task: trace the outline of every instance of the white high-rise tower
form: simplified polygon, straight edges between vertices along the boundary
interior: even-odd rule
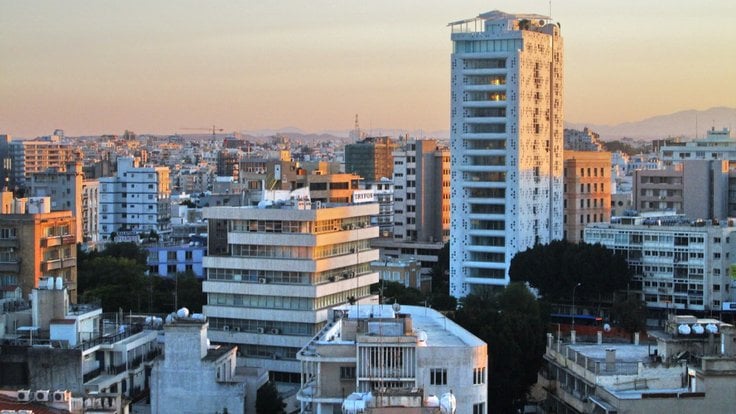
[[[451,59],[451,201],[450,293],[456,298],[470,294],[474,285],[505,286],[509,283],[508,270],[513,255],[536,244],[563,238],[563,45],[559,25],[546,16],[492,11],[471,19],[451,23],[453,47]]]

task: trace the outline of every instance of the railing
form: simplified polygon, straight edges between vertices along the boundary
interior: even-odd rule
[[[559,353],[554,349],[548,348],[548,352],[553,357],[556,353],[569,361],[594,374],[599,376],[618,375],[636,375],[639,371],[640,362],[624,362],[620,361],[608,362],[604,360],[596,359],[587,357],[571,348],[567,345],[561,345]]]
[[[99,376],[102,371],[99,367],[83,375],[83,382],[85,383],[90,381],[98,376]]]
[[[83,342],[76,347],[82,350],[86,350],[93,347],[97,345],[114,343],[122,340],[142,331],[142,327],[133,325],[127,328],[124,332],[120,333],[110,336],[99,337],[88,341]]]

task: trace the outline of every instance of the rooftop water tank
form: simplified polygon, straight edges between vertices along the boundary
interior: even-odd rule
[[[190,315],[188,308],[184,307],[182,307],[176,312],[176,316],[180,318],[185,318],[189,317],[189,313]]]
[[[685,324],[680,324],[678,327],[678,333],[682,335],[688,335],[691,333],[691,329],[689,325]]]

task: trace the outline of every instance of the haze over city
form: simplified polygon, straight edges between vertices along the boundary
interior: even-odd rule
[[[62,127],[69,135],[116,133],[129,128],[141,133],[176,133],[183,127],[200,127],[216,124],[228,131],[294,127],[307,131],[351,129],[354,115],[360,113],[361,127],[447,130],[449,121],[449,22],[475,16],[479,10],[501,10],[550,14],[549,1],[377,1],[178,2],[0,1],[0,6],[0,126],[16,137],[34,137]],[[598,2],[576,0],[551,2],[552,17],[561,23],[565,44],[565,121],[611,124],[689,109],[705,109],[716,106],[734,106],[736,74],[736,51],[730,43],[736,36],[733,20],[736,4],[730,1]]]

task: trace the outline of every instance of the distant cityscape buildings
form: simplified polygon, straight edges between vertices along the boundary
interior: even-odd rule
[[[0,135],[0,411],[79,413],[255,413],[257,391],[269,381],[275,383],[289,410],[304,413],[452,413],[485,414],[494,404],[487,395],[493,366],[486,343],[431,306],[475,293],[496,293],[508,286],[511,261],[521,251],[557,240],[600,245],[625,258],[632,277],[625,290],[627,300],[640,298],[646,308],[647,344],[634,332],[631,345],[611,342],[622,321],[613,309],[624,292],[607,292],[601,303],[576,305],[573,287],[571,312],[596,318],[595,338],[557,328],[557,335],[548,335],[536,392],[537,412],[584,413],[733,411],[736,357],[736,283],[736,142],[729,128],[710,127],[704,138],[665,137],[640,145],[629,138],[605,143],[593,129],[564,129],[564,48],[560,24],[546,15],[492,12],[450,23],[450,140],[423,136],[367,134],[356,121],[346,137],[281,133],[263,138],[206,127],[203,134],[159,136],[131,132],[72,138],[57,128],[51,135],[26,140]],[[147,291],[118,292],[153,304],[155,282],[174,287],[172,315],[142,315],[129,308],[103,312],[99,303],[85,304],[76,258],[109,248],[131,249],[137,245],[138,277],[149,282]],[[202,313],[179,309],[180,275],[191,274],[202,284]],[[411,303],[403,304],[384,291],[411,287]]]
[[[503,287],[509,283],[508,270],[511,259],[518,252],[539,243],[563,238],[563,44],[559,25],[546,16],[521,14],[515,15],[494,11],[472,18],[451,23],[453,47],[451,62],[451,146],[452,168],[450,262],[450,291],[453,296],[460,298],[472,292],[474,286]]]

